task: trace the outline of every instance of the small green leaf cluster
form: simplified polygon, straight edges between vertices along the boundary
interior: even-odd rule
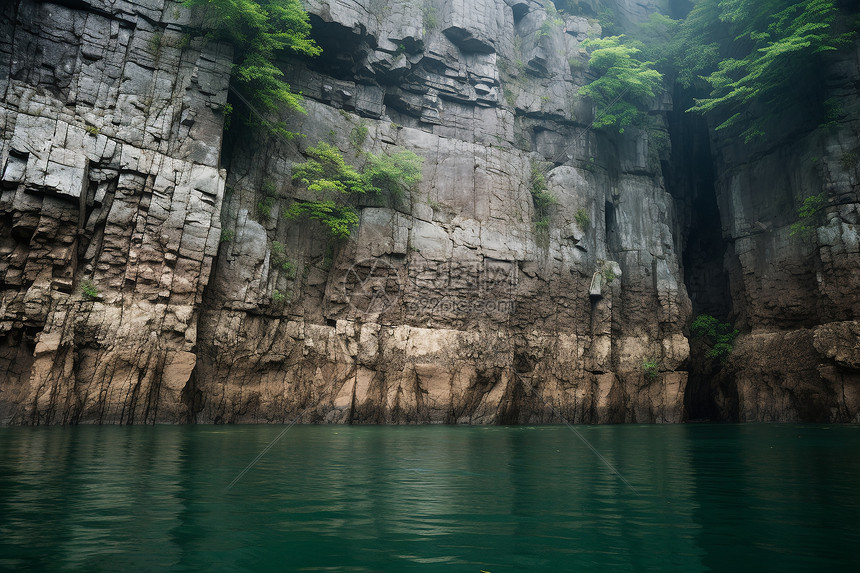
[[[555,196],[551,194],[548,190],[545,177],[540,167],[536,162],[532,162],[529,184],[534,208],[534,217],[536,226],[540,229],[548,227],[549,220],[552,208],[558,202]]]
[[[584,208],[580,207],[577,210],[574,216],[575,221],[580,230],[587,231],[590,225],[590,217],[588,213]]]
[[[439,26],[437,9],[431,4],[431,0],[425,0],[425,1],[422,7],[422,19],[424,28],[426,32],[430,32],[436,29]]]
[[[365,122],[363,120],[350,131],[350,142],[356,150],[360,150],[368,135],[369,130]]]
[[[705,338],[711,347],[708,353],[708,357],[718,359],[722,362],[726,360],[732,351],[734,341],[738,334],[738,330],[729,323],[720,322],[717,318],[706,314],[701,314],[692,322],[691,329],[694,336]]]
[[[648,382],[655,382],[659,375],[659,369],[657,361],[654,359],[650,358],[643,360],[642,364],[642,368],[643,374],[645,378]]]
[[[320,193],[337,193],[341,194],[362,193],[367,191],[365,179],[355,168],[347,164],[339,150],[334,145],[324,142],[320,142],[315,146],[308,148],[307,152],[310,157],[307,161],[294,166],[292,172],[293,180],[298,182],[310,190]]]
[[[597,128],[615,127],[622,134],[627,126],[641,126],[645,124],[649,102],[662,90],[663,75],[654,68],[654,62],[640,60],[643,46],[640,42],[628,40],[624,35],[586,40],[583,44],[590,53],[589,67],[598,75],[598,79],[579,89],[579,94],[593,99],[597,111],[593,126]]]
[[[286,275],[290,279],[295,278],[296,274],[295,265],[294,261],[290,260],[287,255],[285,245],[277,241],[273,241],[272,246],[270,250],[271,254],[271,260],[273,265],[279,267]]]
[[[537,41],[544,36],[549,36],[554,28],[560,28],[564,26],[564,21],[559,15],[554,3],[548,0],[543,4],[546,14],[546,18],[539,29],[535,33]]]
[[[277,193],[275,185],[273,181],[269,179],[265,179],[262,185],[262,190],[265,194],[265,197],[258,202],[257,207],[260,214],[265,218],[270,217],[277,198]]]
[[[100,298],[100,294],[97,288],[93,282],[89,280],[83,280],[80,284],[80,291],[84,297],[90,300],[97,300]]]
[[[805,199],[802,204],[797,210],[797,214],[798,220],[790,225],[790,236],[800,236],[803,238],[809,238],[814,230],[814,221],[817,215],[825,205],[825,198],[823,194],[809,196]]]
[[[346,239],[360,220],[354,204],[357,197],[367,193],[388,193],[397,198],[420,181],[422,158],[409,151],[401,151],[391,155],[366,154],[366,164],[362,172],[347,164],[337,148],[325,142],[320,142],[306,151],[310,158],[303,163],[295,165],[293,169],[293,179],[317,195],[319,199],[311,201],[294,201],[285,212],[286,217],[292,219],[304,217],[320,222],[327,227],[330,235],[336,239]]]
[[[362,175],[367,185],[366,190],[378,193],[386,192],[396,197],[402,197],[405,191],[413,187],[421,180],[421,166],[424,160],[411,151],[402,151],[389,155],[367,154],[367,161]]]

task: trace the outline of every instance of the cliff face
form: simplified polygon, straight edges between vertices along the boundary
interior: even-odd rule
[[[0,203],[0,272],[2,291],[0,328],[4,337],[0,352],[0,421],[19,423],[68,423],[80,421],[122,423],[178,420],[182,407],[180,395],[195,365],[196,326],[203,292],[218,246],[225,173],[218,169],[223,108],[227,91],[232,53],[219,46],[195,41],[186,46],[178,17],[159,0],[144,2],[92,2],[69,6],[25,1],[4,3],[0,25],[0,93],[0,159],[3,169]],[[83,295],[79,286],[85,281],[91,296]]]
[[[25,0],[3,7],[0,40],[1,91],[0,302],[0,423],[153,422],[389,422],[528,423],[558,421],[553,409],[574,422],[678,422],[705,401],[710,415],[748,419],[858,420],[857,167],[843,169],[842,157],[856,139],[858,99],[849,82],[833,86],[848,106],[841,124],[767,150],[740,149],[675,118],[669,101],[654,103],[652,129],[615,134],[588,129],[594,111],[575,92],[588,81],[583,40],[600,29],[585,17],[550,18],[541,3],[532,0],[308,1],[315,37],[325,51],[317,60],[291,59],[281,62],[291,86],[303,92],[307,114],[281,118],[305,137],[289,142],[237,121],[222,135],[231,61],[230,49],[204,39],[194,12],[164,0],[48,4]],[[309,196],[291,182],[291,168],[319,140],[334,144],[358,167],[369,153],[414,152],[424,159],[422,183],[402,197],[369,196],[362,200],[360,225],[348,241],[332,241],[316,223],[288,220],[279,214],[291,201]],[[692,312],[685,277],[698,307],[733,310],[744,332],[724,372],[687,387],[691,348],[684,333]],[[828,201],[811,240],[802,243],[787,235],[796,202],[826,188]],[[557,200],[545,225],[538,221],[530,190],[537,174]],[[647,15],[647,2],[600,2],[617,12],[621,26]],[[716,241],[704,241],[701,204],[712,202]],[[704,179],[687,151],[696,147],[717,176]],[[834,76],[857,78],[855,53]],[[667,117],[676,151],[669,162]],[[235,92],[229,99],[238,110],[245,105]]]
[[[294,145],[248,133],[234,134],[228,168],[230,193],[223,223],[234,239],[223,244],[199,324],[200,342],[191,409],[196,421],[287,421],[304,412],[304,421],[357,422],[546,422],[555,419],[549,407],[530,396],[514,371],[533,381],[542,396],[571,421],[681,421],[689,344],[681,332],[690,312],[672,235],[673,207],[661,181],[659,157],[644,132],[617,138],[587,130],[592,110],[574,97],[586,64],[580,44],[595,24],[581,17],[552,23],[539,2],[443,1],[363,6],[353,2],[311,3],[315,34],[325,53],[321,60],[290,65],[291,84],[305,95],[308,114],[291,120],[306,137]],[[290,184],[290,169],[300,150],[319,141],[333,142],[353,164],[362,164],[361,152],[413,151],[424,158],[422,184],[402,199],[368,198],[357,234],[347,243],[329,242],[316,226],[283,220],[276,215],[298,191]],[[536,226],[529,182],[535,169],[545,175],[549,190],[558,200],[546,230]],[[266,180],[278,184],[270,215],[261,215],[257,208]],[[286,246],[286,272],[271,251],[273,240]],[[642,362],[654,358],[662,371],[646,381]],[[364,126],[369,136],[356,145],[353,134]],[[276,292],[289,299],[278,304]]]
[[[725,265],[730,285],[733,314],[742,331],[728,367],[716,384],[714,398],[722,415],[746,421],[860,420],[860,249],[857,242],[860,219],[860,144],[860,94],[857,79],[860,75],[860,45],[842,55],[822,71],[820,81],[834,114],[824,119],[804,108],[787,110],[788,122],[774,126],[769,144],[747,145],[712,134],[716,178],[715,189],[726,244]],[[799,216],[798,209],[808,197],[817,198],[818,212],[808,217]]]

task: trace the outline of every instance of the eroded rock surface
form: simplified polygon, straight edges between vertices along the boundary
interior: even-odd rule
[[[27,424],[91,422],[108,423],[180,421],[184,407],[181,395],[196,364],[197,316],[218,244],[225,173],[219,166],[220,141],[231,59],[229,49],[193,38],[175,17],[177,6],[162,2],[103,2],[92,0],[72,8],[57,4],[25,1],[5,3],[0,28],[0,94],[0,162],[3,166],[0,200],[0,333],[0,421]]]
[[[645,132],[617,136],[588,130],[593,110],[574,94],[585,81],[583,39],[600,29],[581,16],[551,22],[541,2],[431,1],[378,6],[349,2],[311,3],[317,37],[325,52],[320,61],[289,61],[290,82],[306,95],[307,116],[291,118],[305,136],[297,145],[242,133],[231,157],[224,225],[236,239],[223,244],[200,322],[199,355],[191,407],[195,421],[290,421],[404,423],[512,423],[561,421],[553,410],[576,422],[682,421],[689,347],[682,331],[690,312],[673,237],[673,201],[662,186],[659,155]],[[402,198],[368,197],[357,233],[346,243],[331,242],[317,225],[286,220],[276,214],[295,197],[308,198],[291,184],[290,169],[306,147],[322,140],[335,144],[352,163],[361,165],[363,152],[413,151],[424,159],[421,185]],[[557,201],[546,228],[537,225],[530,189],[533,170],[541,174]],[[267,183],[278,187],[268,216],[258,210]],[[651,359],[659,365],[654,377],[645,377],[642,364]],[[366,128],[367,137],[356,144],[353,133]],[[654,102],[657,119],[663,102]]]
[[[56,4],[23,0],[5,3],[0,16],[0,315],[0,423],[305,422],[372,423],[505,423],[576,422],[683,422],[691,355],[686,331],[692,314],[681,256],[692,220],[683,185],[670,196],[662,175],[670,153],[665,123],[672,101],[653,101],[651,130],[616,133],[588,129],[595,110],[576,90],[589,81],[584,39],[601,31],[593,18],[550,15],[538,0],[307,0],[315,35],[325,52],[317,59],[287,58],[280,62],[292,87],[303,92],[307,114],[282,117],[303,138],[287,141],[235,120],[225,139],[223,129],[232,57],[230,48],[205,40],[196,15],[172,0],[86,0]],[[732,317],[742,331],[730,360],[709,388],[696,388],[722,417],[747,420],[859,420],[857,131],[856,53],[837,65],[827,88],[843,100],[844,118],[826,130],[810,126],[798,141],[760,150],[740,147],[711,134],[722,241]],[[401,197],[368,196],[361,200],[361,224],[348,241],[334,241],[314,222],[288,220],[280,214],[291,202],[312,196],[292,183],[291,168],[319,140],[336,145],[352,165],[361,166],[366,154],[411,150],[423,158],[421,184]],[[652,2],[582,0],[585,14],[614,9],[621,30],[648,16]],[[822,191],[827,202],[804,241],[789,235],[794,213],[803,198]],[[537,173],[557,201],[545,222],[539,222],[530,190]]]

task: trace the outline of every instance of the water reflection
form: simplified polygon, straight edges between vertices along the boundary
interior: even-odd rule
[[[738,564],[761,569],[821,566],[832,569],[856,567],[860,500],[855,477],[860,471],[860,432],[855,427],[727,426],[638,426],[584,427],[580,430],[640,492],[631,491],[564,427],[516,428],[412,427],[295,427],[229,492],[225,487],[282,429],[278,427],[143,427],[0,428],[0,569],[224,571],[274,569],[290,571],[591,571],[721,570]]]

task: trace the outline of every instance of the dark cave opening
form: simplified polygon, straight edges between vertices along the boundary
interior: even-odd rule
[[[724,237],[715,186],[716,180],[708,126],[703,118],[683,112],[692,105],[691,95],[680,90],[675,91],[676,110],[669,115],[669,129],[672,142],[672,158],[666,178],[667,188],[675,199],[679,214],[682,245],[683,279],[692,304],[693,318],[704,313],[723,321],[729,320],[732,310],[729,276],[724,263],[728,244]],[[731,384],[727,384],[719,361],[708,356],[709,347],[703,340],[690,336],[690,351],[689,376],[684,399],[687,420],[723,420],[732,418]]]

